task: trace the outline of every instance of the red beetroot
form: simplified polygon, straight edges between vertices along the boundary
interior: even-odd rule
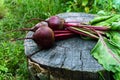
[[[64,19],[57,16],[52,16],[47,20],[45,21],[48,22],[49,27],[54,30],[58,30],[63,29],[63,24],[64,26],[65,20]]]
[[[53,44],[55,39],[54,38],[54,31],[53,33],[52,29],[45,25],[42,25],[42,26],[38,28],[35,32],[32,37],[23,38],[17,39],[15,40],[20,40],[29,39],[33,39],[39,47],[42,47],[44,49],[50,48]],[[14,41],[14,40],[13,39],[13,41]]]
[[[32,28],[24,28],[19,30],[24,31],[34,31],[35,32],[39,27],[43,25],[47,25],[53,30],[58,30],[63,29],[63,27],[65,20],[64,19],[57,16],[52,16],[47,20],[43,20],[37,24]]]
[[[31,31],[35,31],[34,32],[39,28],[42,26],[47,26],[49,25],[45,22],[44,21],[37,23],[32,29],[31,27]]]
[[[64,19],[59,17],[60,16],[52,16],[47,20],[46,21],[51,29],[56,30],[64,29],[66,27],[74,26],[82,28],[82,27],[91,28],[96,29],[94,30],[99,30],[104,31],[110,29],[104,26],[96,26],[88,25],[84,25],[79,22],[71,21],[65,22],[65,20]]]
[[[38,46],[42,46],[44,48],[49,48],[53,45],[54,41],[54,34],[52,30],[53,29],[51,29],[47,26],[43,26],[38,29],[36,31],[33,35],[33,39],[37,44]]]
[[[24,31],[31,31],[35,32],[36,30],[42,26],[48,26],[48,23],[43,21],[38,23],[32,28],[23,28],[19,30]]]

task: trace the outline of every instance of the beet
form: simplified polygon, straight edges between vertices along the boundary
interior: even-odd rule
[[[22,38],[11,40],[14,41],[19,40],[32,39],[35,41],[38,46],[44,49],[50,48],[53,44],[55,39],[54,38],[54,33],[51,28],[46,25],[43,25],[39,27],[34,33],[32,37]],[[39,25],[39,24],[38,23],[38,25]]]
[[[23,28],[19,30],[21,31],[31,31],[35,32],[39,27],[44,26],[48,26],[48,23],[43,21],[42,21],[38,23],[33,27],[31,28]]]
[[[52,16],[47,20],[45,21],[48,22],[49,27],[54,30],[58,30],[63,29],[63,27],[65,20],[57,16]]]
[[[65,22],[65,20],[64,19],[57,16],[52,16],[48,19],[47,20],[43,20],[35,25],[33,28],[24,28],[19,30],[22,31],[31,31],[35,32],[37,29],[43,25],[47,25],[53,30],[60,30],[64,28],[63,26]]]
[[[34,32],[39,28],[42,26],[47,26],[49,25],[45,22],[44,21],[37,23],[32,29],[31,27],[31,31],[35,31]]]
[[[52,30],[53,29],[51,29],[47,26],[43,26],[41,27],[35,31],[35,33],[33,35],[33,39],[37,44],[37,45],[42,47],[43,48],[49,48],[53,45],[54,41],[54,34]]]

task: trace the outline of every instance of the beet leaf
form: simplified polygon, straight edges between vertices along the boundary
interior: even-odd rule
[[[88,23],[92,24],[90,25],[101,26],[108,28],[108,30],[120,30],[120,15],[116,14],[117,15],[114,15],[110,16],[112,15],[108,16],[103,16],[98,18],[94,18],[93,20]],[[98,23],[95,23],[96,22]],[[93,25],[93,23],[94,23],[94,24]]]
[[[113,30],[120,30],[120,21],[116,21],[118,22],[112,22],[111,25],[110,29]]]
[[[102,21],[104,21],[112,17],[113,16],[97,16],[97,17],[90,21],[90,25],[91,23],[93,25]]]
[[[109,31],[105,33],[107,34],[106,35],[110,40],[112,42],[116,45],[120,47],[120,32],[118,31]]]
[[[97,43],[93,49],[92,49],[91,53],[94,57],[94,59],[95,57],[98,61],[105,69],[114,73],[114,75],[113,75],[115,80],[119,80],[120,78],[120,46],[116,45],[115,42],[117,42],[113,39],[110,39],[110,40],[100,35],[99,38],[98,42]],[[110,34],[109,36],[111,37]]]

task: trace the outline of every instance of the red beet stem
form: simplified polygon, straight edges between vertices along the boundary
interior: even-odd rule
[[[55,29],[54,34],[66,33],[74,33],[68,30],[56,30]]]
[[[95,31],[99,33],[101,33],[99,34],[105,35],[105,32],[97,30]]]
[[[88,25],[88,23],[77,21],[67,21],[63,23],[65,24],[63,25],[71,24],[75,24],[76,25],[78,24],[81,25],[79,24],[84,25]]]
[[[56,41],[57,40],[62,40],[70,38],[75,36],[75,33],[70,33],[72,32],[68,33],[64,33],[56,34],[54,36]]]
[[[109,30],[109,27],[105,26],[98,26],[86,25],[82,25],[79,23],[74,24],[76,23],[64,23],[64,26],[67,27],[73,26],[83,28],[83,27],[92,28],[96,30],[100,30],[104,31]]]
[[[95,28],[89,27],[90,28],[86,27],[81,27],[83,28],[79,27],[74,26],[74,27],[79,28],[80,28],[91,33],[96,34],[96,31],[103,35],[105,34],[105,31],[97,30],[93,29]]]
[[[67,27],[67,29],[76,33],[82,35],[94,38],[94,39],[98,39],[98,36],[95,35],[89,32],[85,31],[83,31],[83,30],[79,28],[79,29],[78,31],[76,27],[76,30],[75,27]]]

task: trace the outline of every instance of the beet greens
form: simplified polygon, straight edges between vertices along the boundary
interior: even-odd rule
[[[120,28],[119,23],[120,25],[119,21],[120,23],[119,19],[120,21],[120,15],[115,15],[103,21],[100,21],[93,25],[100,26],[100,25],[103,26],[108,26],[109,29],[105,32],[104,33],[105,35],[104,36],[100,34],[98,33],[100,32],[97,33],[99,37],[98,41],[94,48],[92,49],[91,54],[92,54],[94,58],[96,58],[101,65],[107,70],[113,72],[113,76],[114,80],[119,80],[120,78],[120,31],[119,33]]]

